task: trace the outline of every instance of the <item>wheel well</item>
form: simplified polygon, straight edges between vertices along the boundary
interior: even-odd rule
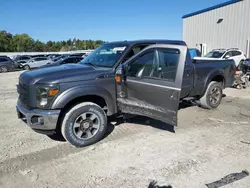
[[[92,102],[98,105],[102,108],[107,107],[107,105],[104,99],[104,98],[101,97],[96,95],[88,95],[84,96],[78,97],[72,100],[67,104],[65,106],[63,109],[63,111],[67,111],[68,110],[74,106],[80,103],[87,102]]]
[[[107,113],[108,109],[107,103],[106,103],[105,99],[99,96],[95,95],[88,95],[84,96],[78,97],[74,99],[67,103],[61,111],[61,112],[58,119],[56,130],[56,132],[60,132],[61,131],[60,128],[65,115],[69,109],[70,109],[74,106],[81,103],[86,102],[92,102],[98,105],[102,108],[103,108],[106,113]]]
[[[222,75],[218,75],[214,77],[213,77],[211,81],[216,81],[217,82],[222,83],[223,89],[225,86],[225,80],[223,76]]]

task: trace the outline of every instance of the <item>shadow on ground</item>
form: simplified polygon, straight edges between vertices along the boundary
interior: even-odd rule
[[[49,138],[55,141],[62,142],[66,142],[66,141],[60,131],[57,131],[55,134],[51,135],[47,135]],[[113,132],[115,126],[113,124],[109,123],[108,125],[107,132],[105,134],[103,139],[105,138]]]
[[[160,121],[150,118],[142,116],[133,116],[135,117],[127,118],[123,119],[123,118],[117,120],[116,126],[120,126],[118,125],[125,123],[130,123],[137,124],[145,126],[150,126],[154,128],[175,133],[174,127],[170,125]]]
[[[170,185],[165,186],[167,185],[160,186],[156,184],[158,183],[156,181],[152,181],[152,183],[151,181],[148,187],[149,188],[174,188]]]

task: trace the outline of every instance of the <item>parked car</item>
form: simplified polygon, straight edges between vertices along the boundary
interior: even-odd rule
[[[213,50],[204,56],[205,58],[222,59],[230,59],[234,60],[235,64],[236,67],[239,68],[239,66],[246,58],[243,52],[237,48],[231,48],[229,49],[217,49]]]
[[[27,61],[31,59],[32,59],[32,57],[27,55],[17,55],[19,56],[15,56],[13,59],[13,61],[18,61],[23,60]]]
[[[57,66],[65,64],[71,64],[78,63],[84,58],[80,57],[76,56],[77,57],[71,56],[70,57],[66,57],[55,62],[51,62],[47,64],[40,67],[41,68],[46,68],[50,67]]]
[[[15,69],[20,69],[20,63],[24,64],[22,63],[27,62],[32,59],[32,57],[27,55],[17,55],[19,56],[15,56],[13,59],[13,60],[15,63]]]
[[[48,134],[52,138],[57,134],[61,133],[68,142],[77,147],[81,147],[95,143],[104,137],[108,125],[107,120],[107,116],[123,114],[131,114],[140,115],[159,120],[173,126],[177,126],[177,118],[179,103],[183,100],[193,100],[199,102],[202,107],[210,109],[218,107],[220,105],[223,94],[223,89],[232,86],[234,79],[234,60],[192,60],[185,42],[181,41],[155,40],[143,40],[141,41],[128,41],[107,43],[100,46],[79,64],[68,64],[50,68],[25,72],[20,75],[18,88],[19,98],[17,104],[17,111],[18,117],[26,123],[34,130],[40,133]]]
[[[38,68],[43,65],[45,65],[50,62],[52,61],[47,57],[38,57],[33,59],[32,59],[25,63],[21,64],[20,63],[20,67],[24,69],[24,70],[28,70],[36,68]]]
[[[245,74],[250,75],[250,58],[247,59],[242,63],[241,67],[241,71]]]
[[[6,56],[0,56],[0,73],[8,72],[10,71],[14,71],[15,69],[15,65],[13,60]]]

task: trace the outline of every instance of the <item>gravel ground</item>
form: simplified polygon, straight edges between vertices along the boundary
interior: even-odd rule
[[[77,187],[81,188],[90,187],[126,187],[149,187],[150,182],[157,181],[159,185],[176,188],[205,188],[207,184],[219,180],[229,174],[238,173],[244,170],[250,171],[250,90],[241,90],[227,89],[221,105],[217,110],[205,110],[194,106],[181,109],[178,116],[178,126],[173,133],[167,125],[157,121],[140,117],[134,118],[127,123],[111,126],[111,133],[102,141],[89,147],[77,149],[64,142],[55,141],[34,132],[23,123],[17,119],[15,108],[17,98],[16,87],[18,77],[20,72],[0,74],[0,102],[1,106],[0,137],[0,188],[33,187],[39,188],[48,187]],[[235,187],[240,188],[250,187],[250,175],[240,180],[225,186],[225,188]]]

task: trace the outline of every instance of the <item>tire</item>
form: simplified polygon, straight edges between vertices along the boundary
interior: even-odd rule
[[[29,65],[26,65],[22,68],[25,70],[30,70],[30,69]]]
[[[105,112],[104,111],[101,107],[94,103],[89,102],[85,102],[75,106],[72,108],[66,113],[62,123],[61,130],[61,132],[64,138],[72,145],[76,147],[82,147],[87,146],[93,144],[97,142],[103,138],[107,130],[107,117]]]
[[[216,108],[220,105],[223,95],[223,89],[222,84],[214,81],[213,81],[211,82],[210,82],[204,95],[200,100],[201,107],[207,109],[212,109]],[[215,99],[216,97],[216,101]]]
[[[0,69],[0,73],[4,73],[8,72],[8,68],[5,66],[1,66]]]

